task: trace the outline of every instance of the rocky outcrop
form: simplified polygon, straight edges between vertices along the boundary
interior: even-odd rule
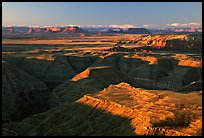
[[[132,44],[136,44],[140,46],[149,46],[147,47],[140,47],[136,49],[140,49],[142,48],[145,50],[155,50],[172,51],[178,52],[180,51],[192,53],[192,52],[201,53],[202,49],[202,34],[198,35],[200,34],[191,35],[183,34],[177,35],[179,34],[163,34],[161,35],[156,34],[152,35],[139,35],[134,38],[129,38],[129,40],[123,41],[122,40],[117,43],[122,43],[122,42],[127,44],[131,43]],[[123,39],[125,38],[120,38]]]
[[[202,39],[198,36],[187,36],[189,37],[185,39],[187,40],[174,39],[166,41],[166,45],[165,50],[170,50],[168,49],[172,50],[177,51],[182,51],[186,52],[189,51],[194,52],[198,52],[202,51]]]
[[[120,82],[128,82],[132,79],[121,72],[110,66],[97,66],[99,67],[93,66],[95,67],[90,67],[88,68],[84,71],[78,74],[74,77],[73,77],[71,81],[67,81],[59,86],[53,90],[52,95],[50,98],[50,105],[53,106],[59,105],[61,102],[65,102],[65,101],[70,103],[80,98],[85,94],[90,93],[94,93],[103,89],[111,84],[116,84]]]
[[[168,91],[159,90],[155,91],[141,89],[139,88],[135,88],[126,83],[123,82],[116,85],[111,85],[98,93],[84,96],[72,104],[63,103],[59,106],[41,114],[31,116],[18,123],[14,123],[3,125],[3,135],[19,135],[48,136],[59,135],[66,136],[70,135],[79,136],[132,136],[146,136],[144,135],[153,136],[198,136],[202,135],[202,97],[196,93],[192,94],[180,94]]]

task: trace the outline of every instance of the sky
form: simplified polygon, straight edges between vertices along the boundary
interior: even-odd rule
[[[202,24],[202,2],[2,2],[2,25],[5,26],[55,26],[70,25],[89,26],[93,25],[100,26],[111,26],[115,27],[118,26],[122,28],[128,26],[135,27],[158,28],[170,26],[168,27],[183,27],[196,26],[200,27]]]

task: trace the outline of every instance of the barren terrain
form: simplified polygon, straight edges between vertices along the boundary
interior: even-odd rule
[[[32,36],[28,37],[16,35],[9,37],[7,36],[2,38],[2,82],[2,127],[3,135],[33,135],[37,136],[56,135],[92,135],[101,136],[105,135],[118,136],[131,135],[142,136],[146,135],[173,136],[195,136],[202,135],[202,35],[173,34],[159,35],[148,35],[122,34],[120,35],[69,36],[64,35],[55,37],[47,36]]]

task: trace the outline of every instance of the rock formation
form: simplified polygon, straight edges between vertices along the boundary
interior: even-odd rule
[[[132,34],[149,34],[149,31],[147,29],[143,28],[129,28],[127,32],[127,33]]]
[[[28,34],[37,33],[83,33],[83,34],[87,32],[82,29],[76,26],[77,27],[73,27],[67,26],[69,27],[3,27],[2,29],[2,33],[11,33],[9,34],[14,33],[14,34],[17,33],[30,33]]]
[[[51,98],[49,99],[51,107],[52,106],[59,105],[61,101],[62,102],[65,101],[72,102],[82,97],[84,94],[89,93],[94,93],[98,91],[99,91],[105,87],[109,86],[111,84],[116,84],[123,81],[126,82],[131,81],[131,79],[121,72],[117,71],[117,70],[110,66],[93,66],[95,67],[90,67],[88,68],[84,71],[78,74],[69,81],[67,81],[59,86],[53,90]]]
[[[67,27],[63,29],[62,33],[85,33],[85,31],[78,27]]]
[[[168,34],[164,35],[139,35],[132,40],[130,40],[130,42],[141,46],[149,46],[147,47],[143,47],[144,49],[146,48],[150,48],[146,50],[156,50],[171,51],[176,51],[190,52],[196,52],[201,53],[202,49],[202,35],[183,35]]]
[[[201,35],[140,35],[118,34],[114,36],[103,35],[99,36],[74,37],[67,35],[72,32],[78,32],[76,27],[68,27],[66,34],[62,34],[59,39],[56,35],[46,35],[45,30],[49,28],[50,33],[58,33],[63,31],[63,28],[54,27],[40,28],[37,27],[31,31],[34,31],[36,37],[29,38],[33,34],[19,35],[14,35],[6,37],[2,46],[2,120],[2,127],[3,135],[26,135],[30,136],[65,135],[91,135],[102,136],[107,135],[114,136],[118,135],[137,136],[197,136],[202,134],[202,56],[199,52],[202,47],[202,42]],[[37,28],[44,34],[38,35],[36,32]],[[54,36],[56,40],[49,40]],[[69,38],[74,40],[61,40]],[[60,44],[55,44],[55,41],[60,42]]]
[[[35,57],[17,58],[8,58],[4,59],[9,63],[17,66],[28,74],[41,80],[51,89],[53,89],[66,81],[70,80],[76,75],[88,69],[92,69],[92,67],[100,68],[106,66],[112,67],[121,73],[127,74],[130,78],[135,79],[135,86],[139,87],[138,86],[146,88],[163,89],[163,88],[173,90],[179,91],[183,87],[195,81],[200,80],[202,74],[201,69],[201,61],[197,59],[191,58],[178,58],[174,56],[170,57],[163,57],[161,56],[157,57],[146,55],[147,56],[134,54],[134,55],[127,57],[125,53],[107,53],[103,58],[95,56],[66,56],[48,57],[48,59],[43,57],[39,59],[39,56]],[[195,89],[202,89],[200,86]],[[174,81],[175,77],[178,80]]]
[[[22,122],[3,125],[3,135],[17,135],[51,136],[55,135],[59,136],[99,136],[103,135],[112,136],[120,135],[131,136],[142,136],[146,135],[151,136],[198,136],[202,135],[202,104],[201,100],[198,101],[194,99],[201,99],[202,97],[196,93],[192,94],[179,94],[163,90],[157,91],[144,90],[139,88],[135,88],[126,83],[122,83],[115,85],[111,85],[98,93],[86,95],[72,104],[67,104],[65,103],[44,113],[33,115],[23,120]],[[22,126],[19,129],[18,126]]]
[[[34,29],[33,28],[29,28],[28,33],[34,33]]]

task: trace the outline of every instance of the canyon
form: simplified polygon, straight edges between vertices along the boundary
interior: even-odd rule
[[[62,35],[56,36],[37,36],[33,35],[32,37],[18,36],[7,37],[2,40],[2,116],[2,129],[3,135],[34,136],[72,135],[99,136],[143,136],[147,135],[152,136],[202,136],[202,34],[196,34],[127,34],[113,35],[97,34],[89,36],[66,36]],[[75,28],[70,28],[64,32],[85,33]],[[29,29],[29,34],[37,30]]]

